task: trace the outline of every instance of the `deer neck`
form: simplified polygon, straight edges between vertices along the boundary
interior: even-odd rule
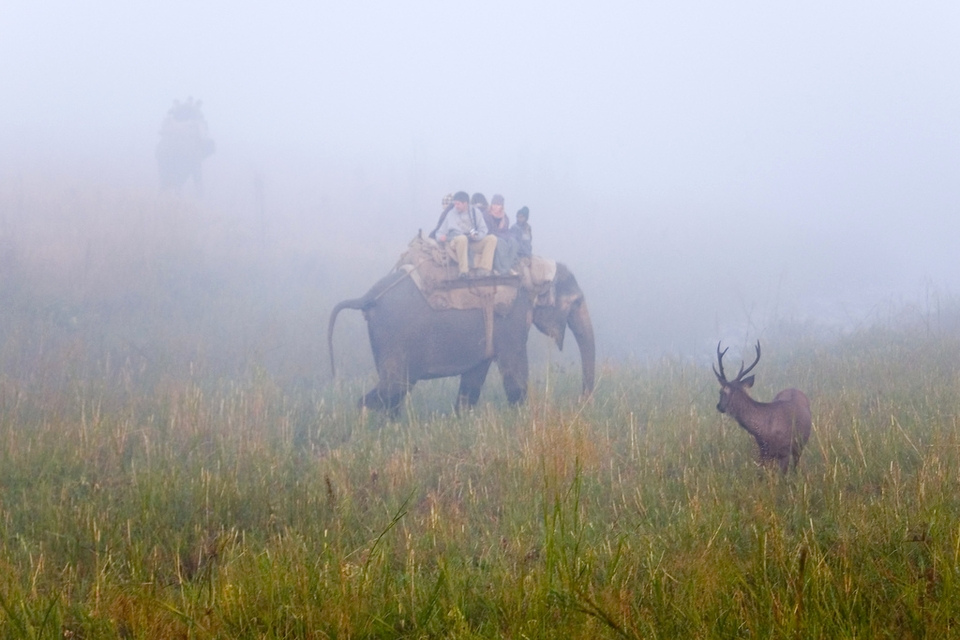
[[[751,434],[755,436],[759,434],[762,421],[762,403],[751,398],[746,392],[741,390],[741,391],[732,395],[727,408],[727,413],[737,421],[739,425]]]

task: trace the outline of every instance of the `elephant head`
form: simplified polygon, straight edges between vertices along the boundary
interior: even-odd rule
[[[563,349],[566,328],[568,324],[576,339],[580,352],[582,368],[583,392],[585,397],[592,393],[595,379],[595,341],[592,323],[584,295],[572,273],[562,264],[558,263],[554,284],[555,294],[551,303],[536,305],[533,310],[533,322],[537,329],[555,341],[559,349]]]

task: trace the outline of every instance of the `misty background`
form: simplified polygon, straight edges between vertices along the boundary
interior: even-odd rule
[[[331,305],[359,295],[389,270],[418,229],[433,229],[444,194],[459,190],[505,195],[508,215],[528,205],[536,253],[565,262],[577,276],[592,310],[601,360],[617,361],[677,354],[710,360],[718,338],[746,345],[785,325],[831,333],[883,320],[908,308],[929,316],[960,289],[955,250],[960,230],[960,5],[954,2],[660,3],[405,3],[99,2],[91,4],[4,2],[0,8],[0,240],[7,245],[7,306],[36,304],[38,317],[57,326],[98,325],[102,341],[119,332],[141,352],[148,330],[122,324],[135,312],[160,324],[158,309],[185,309],[167,331],[196,330],[195,345],[211,338],[266,359],[300,358],[298,374],[328,368],[324,334]],[[158,193],[155,152],[161,120],[175,99],[200,98],[217,152],[204,162],[204,198]],[[338,323],[338,355],[355,375],[373,374],[362,318],[355,315]],[[208,299],[243,289],[215,317],[204,312]],[[48,299],[74,295],[73,308],[52,313]],[[82,300],[99,285],[96,305]],[[535,350],[550,346],[531,332]]]

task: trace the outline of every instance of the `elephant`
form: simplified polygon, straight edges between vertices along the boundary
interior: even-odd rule
[[[161,190],[170,189],[180,191],[191,178],[197,195],[202,195],[201,163],[215,151],[215,144],[209,136],[207,125],[200,109],[202,102],[189,98],[186,103],[175,102],[165,118],[160,131],[161,138],[155,153],[158,164]]]
[[[328,326],[328,347],[334,376],[333,332],[337,316],[342,309],[361,310],[367,322],[371,347],[379,379],[377,386],[359,400],[358,406],[384,411],[396,416],[403,399],[417,381],[452,376],[461,376],[455,408],[459,411],[476,405],[491,363],[496,360],[510,405],[523,404],[527,395],[528,362],[527,341],[531,323],[554,341],[562,351],[567,324],[575,336],[581,356],[583,397],[588,397],[593,392],[595,373],[595,342],[592,322],[585,298],[572,272],[564,264],[557,263],[553,295],[548,302],[539,305],[533,292],[521,287],[510,309],[495,318],[492,331],[492,356],[487,345],[483,312],[479,309],[433,309],[412,279],[404,271],[395,271],[380,280],[362,297],[341,302],[332,310]]]

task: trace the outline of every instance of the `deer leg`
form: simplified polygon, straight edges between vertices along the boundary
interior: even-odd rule
[[[777,457],[776,460],[779,466],[782,473],[786,474],[788,471],[790,456],[785,454]]]

